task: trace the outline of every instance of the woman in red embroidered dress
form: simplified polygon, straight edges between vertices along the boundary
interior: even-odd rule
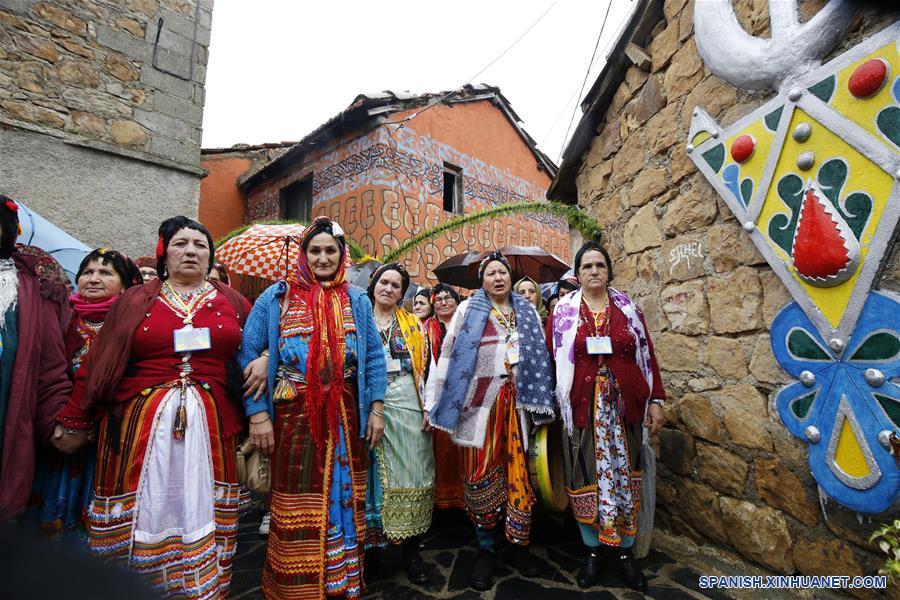
[[[43,530],[55,536],[61,534],[83,543],[86,539],[86,516],[92,497],[95,447],[89,446],[68,457],[51,448],[41,448],[38,452],[38,461],[33,488],[33,497],[39,508],[39,517]],[[72,373],[76,373],[99,333],[110,307],[126,289],[143,281],[137,267],[126,255],[107,248],[100,248],[90,252],[82,261],[75,277],[79,291],[69,298],[76,315],[66,336],[66,355],[70,360]],[[52,442],[58,443],[74,441],[77,436],[67,435],[62,425],[57,425]]]
[[[228,367],[235,361],[249,304],[242,296],[227,286],[206,280],[213,256],[212,239],[205,226],[180,215],[162,223],[157,251],[159,279],[128,290],[109,311],[105,325],[76,378],[75,392],[59,420],[72,428],[89,428],[99,419],[95,496],[89,516],[89,544],[95,555],[120,561],[123,565],[144,575],[161,595],[194,598],[222,597],[227,594],[236,542],[238,512],[241,496],[235,469],[234,436],[243,429],[239,392],[231,392]]]
[[[565,455],[567,492],[588,553],[577,576],[577,585],[586,589],[596,584],[603,560],[614,560],[629,587],[646,592],[646,579],[634,562],[632,551],[640,502],[639,486],[635,487],[632,473],[640,468],[639,452],[642,446],[642,424],[654,435],[662,426],[665,393],[651,342],[642,313],[628,296],[607,284],[614,278],[609,253],[597,241],[587,241],[575,256],[575,270],[581,288],[561,298],[547,324],[549,346],[555,362],[556,394],[568,439]]]

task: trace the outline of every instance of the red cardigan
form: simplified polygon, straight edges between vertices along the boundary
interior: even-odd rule
[[[239,398],[229,398],[226,388],[227,362],[234,360],[241,341],[241,327],[244,321],[243,314],[249,311],[249,305],[243,297],[238,295],[243,309],[241,315],[224,293],[220,293],[200,309],[193,319],[194,328],[209,327],[211,337],[211,349],[194,353],[191,358],[192,378],[209,385],[218,409],[224,435],[233,435],[243,429],[243,413]],[[173,348],[173,330],[183,327],[182,321],[163,302],[152,303],[134,331],[133,340],[123,375],[115,387],[114,403],[122,403],[133,398],[143,390],[179,379],[180,361]],[[96,356],[93,347],[75,377],[75,386],[70,400],[59,416],[60,422],[67,426],[77,428],[89,428],[98,416],[86,397],[86,384],[90,376]],[[98,340],[113,332],[111,325],[116,316],[111,309]]]
[[[652,343],[642,314],[638,313],[647,332],[653,378],[653,389],[649,390],[641,369],[635,360],[635,341],[628,329],[625,314],[610,300],[610,315],[609,334],[611,338],[613,353],[603,357],[616,382],[625,407],[625,423],[640,423],[644,416],[647,400],[652,399],[665,399],[666,396]],[[595,382],[600,356],[586,354],[585,338],[593,333],[589,324],[593,317],[587,307],[582,303],[575,343],[575,366],[573,384],[570,396],[573,414],[573,424],[577,427],[586,427],[590,404],[593,400]],[[546,339],[552,361],[554,357],[552,345],[553,335],[553,316],[547,320]]]

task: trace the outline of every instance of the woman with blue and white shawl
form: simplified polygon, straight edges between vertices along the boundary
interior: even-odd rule
[[[612,278],[612,266],[608,252],[597,241],[589,241],[576,253],[574,269],[582,288],[560,299],[548,324],[548,340],[555,361],[556,393],[569,442],[565,452],[567,493],[584,542],[589,551],[577,577],[577,584],[585,589],[597,582],[602,559],[617,559],[625,582],[634,589],[646,591],[647,581],[635,564],[631,550],[636,532],[636,520],[640,505],[640,487],[632,477],[633,472],[640,469],[639,452],[642,445],[642,423],[655,434],[663,423],[662,405],[665,395],[653,349],[641,312],[629,297],[607,284]]]
[[[426,386],[426,409],[429,423],[434,427],[449,432],[454,442],[462,447],[465,509],[476,527],[479,550],[469,583],[476,590],[488,590],[492,585],[495,551],[494,528],[504,519],[506,539],[513,545],[516,563],[522,575],[535,576],[538,569],[528,550],[532,509],[535,499],[529,480],[526,454],[529,426],[553,421],[555,412],[552,394],[550,362],[542,333],[540,319],[533,305],[520,295],[511,292],[511,269],[508,261],[498,250],[484,258],[479,268],[480,289],[459,306],[448,327],[437,368],[431,373]]]

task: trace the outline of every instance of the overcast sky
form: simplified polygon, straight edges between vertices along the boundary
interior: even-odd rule
[[[456,0],[449,2],[390,0],[215,0],[207,80],[203,140],[204,148],[229,147],[233,144],[296,141],[345,108],[360,93],[386,90],[423,92],[446,91],[461,86],[503,52],[549,9],[545,16],[521,41],[474,81],[499,86],[543,151],[556,162],[609,1],[613,4],[584,93],[590,89],[621,26],[633,7],[633,0]]]

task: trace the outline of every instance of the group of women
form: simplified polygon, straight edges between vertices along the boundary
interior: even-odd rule
[[[582,588],[593,586],[604,561],[616,557],[629,586],[647,588],[630,552],[640,500],[631,480],[639,461],[641,425],[658,430],[664,393],[643,317],[631,299],[610,287],[612,261],[604,248],[590,241],[576,254],[575,271],[582,288],[562,298],[552,314],[545,317],[536,282],[521,280],[513,293],[511,264],[498,251],[485,256],[477,273],[483,286],[463,302],[455,289],[439,283],[425,299],[432,313],[424,321],[401,306],[411,279],[401,264],[389,263],[375,270],[366,291],[347,284],[348,246],[339,224],[320,216],[303,232],[298,264],[289,278],[268,288],[252,305],[215,275],[213,239],[202,224],[181,216],[161,224],[155,260],[135,263],[114,250],[98,249],[86,256],[77,275],[78,293],[66,301],[10,243],[16,232],[15,203],[2,198],[0,256],[0,458],[0,510],[5,518],[21,517],[31,494],[44,525],[73,526],[82,518],[91,551],[141,573],[162,595],[207,598],[227,595],[239,516],[249,497],[237,480],[234,449],[246,428],[252,445],[271,456],[270,531],[261,586],[268,598],[361,596],[367,569],[377,569],[379,549],[399,544],[409,580],[421,583],[429,579],[418,544],[431,524],[433,508],[464,508],[474,526],[479,549],[470,578],[473,589],[490,589],[500,536],[505,537],[520,573],[534,576],[538,569],[528,550],[535,496],[528,475],[529,432],[560,417],[570,440],[565,455],[567,491],[588,552],[577,579]]]

